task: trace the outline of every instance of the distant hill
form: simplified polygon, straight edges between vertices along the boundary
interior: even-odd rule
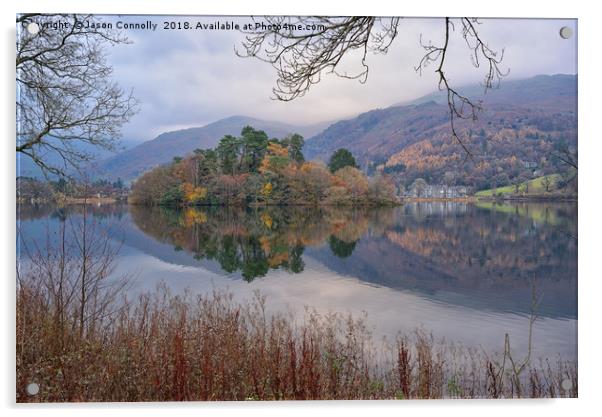
[[[72,141],[73,148],[79,152],[83,152],[91,156],[94,161],[100,161],[112,157],[137,145],[137,142],[126,139],[120,141],[115,150],[111,151],[95,146],[84,143],[80,141]],[[34,162],[31,158],[23,154],[17,153],[16,176],[36,178],[40,179],[44,177],[40,168]],[[56,152],[48,150],[43,155],[43,160],[48,164],[52,166],[58,167],[66,171],[75,175],[72,171],[72,167],[66,165],[61,156]],[[54,178],[51,174],[49,178]]]
[[[497,86],[490,90],[485,91],[482,85],[474,84],[458,88],[459,92],[466,96],[476,100],[482,100],[486,103],[507,104],[518,104],[522,103],[531,105],[546,106],[552,104],[552,108],[558,106],[559,101],[569,105],[574,104],[577,88],[577,76],[568,74],[558,74],[554,75],[538,75],[527,79],[511,80],[504,80]],[[396,105],[420,104],[431,101],[441,104],[446,104],[446,93],[442,91],[437,91],[406,103],[400,103]]]
[[[488,189],[493,177],[501,185],[520,175],[529,175],[528,171],[543,170],[547,172],[563,168],[549,156],[561,146],[576,146],[577,130],[577,75],[540,75],[525,80],[503,81],[500,88],[488,91],[483,97],[483,88],[477,85],[460,88],[460,92],[476,100],[482,100],[483,106],[477,121],[461,120],[457,122],[457,129],[474,158],[467,160],[466,153],[450,134],[449,115],[445,96],[440,92],[427,95],[407,104],[369,111],[349,120],[337,122],[307,141],[304,150],[306,157],[327,160],[336,149],[345,147],[355,155],[362,167],[369,170],[379,167],[402,178],[404,186],[420,176],[430,183],[448,182]]]
[[[295,126],[273,121],[262,120],[243,116],[232,116],[204,126],[162,133],[154,139],[147,141],[110,158],[99,162],[97,168],[97,175],[109,178],[115,178],[120,177],[125,180],[132,180],[144,172],[154,167],[168,162],[177,156],[182,156],[198,148],[202,149],[215,147],[223,136],[228,134],[238,136],[244,126],[250,125],[257,129],[266,131],[269,137],[282,137],[292,133],[298,133],[306,137],[312,135],[324,127],[320,124],[307,126]]]
[[[516,176],[529,174],[521,166],[547,174],[562,167],[554,166],[558,161],[550,161],[550,154],[561,145],[576,146],[577,128],[576,110],[577,100],[577,75],[541,75],[522,80],[503,80],[500,88],[489,90],[484,96],[482,86],[472,85],[459,88],[460,92],[478,101],[482,100],[484,109],[479,115],[478,121],[462,120],[457,122],[457,128],[475,159],[467,161],[466,153],[450,135],[449,114],[444,93],[436,92],[406,103],[369,111],[352,118],[336,122],[299,126],[242,116],[229,117],[204,126],[163,133],[155,138],[97,162],[96,175],[112,179],[119,177],[127,181],[154,167],[191,152],[195,149],[214,147],[225,134],[238,135],[246,124],[266,131],[270,137],[281,137],[298,132],[306,138],[304,152],[307,159],[321,159],[326,161],[335,150],[342,147],[348,148],[356,157],[362,167],[367,170],[382,169],[397,176],[405,187],[418,176],[424,178],[430,183],[452,182],[456,184],[471,185],[479,189],[490,188],[492,179],[497,177],[495,186],[505,185]]]
[[[424,103],[378,109],[361,114],[355,118],[335,123],[317,135],[307,140],[304,150],[306,158],[327,160],[336,149],[344,147],[348,149],[363,163],[376,160],[384,161],[386,157],[421,139],[428,138],[432,134],[433,130],[449,122],[449,117],[443,106],[431,101]]]

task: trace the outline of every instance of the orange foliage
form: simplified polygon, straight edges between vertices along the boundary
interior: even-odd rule
[[[190,183],[186,182],[181,185],[181,189],[184,194],[184,197],[187,202],[193,203],[198,202],[202,200],[206,197],[207,193],[207,188],[201,187],[195,187]]]

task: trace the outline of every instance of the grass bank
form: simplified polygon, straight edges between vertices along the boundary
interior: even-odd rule
[[[495,198],[497,197],[501,198],[546,199],[568,199],[576,197],[564,189],[559,189],[558,185],[562,180],[562,176],[558,174],[552,174],[539,177],[514,185],[509,185],[492,189],[483,190],[475,193],[475,197]]]

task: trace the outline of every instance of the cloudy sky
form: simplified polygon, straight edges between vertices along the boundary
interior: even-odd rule
[[[311,124],[349,117],[364,111],[414,99],[437,89],[434,65],[420,75],[413,71],[424,51],[420,46],[420,36],[436,43],[443,37],[444,29],[443,19],[402,19],[397,36],[387,55],[368,55],[370,72],[367,83],[327,76],[305,96],[292,102],[280,102],[272,99],[272,91],[276,78],[275,70],[268,64],[256,60],[237,57],[233,49],[240,44],[243,34],[233,31],[166,31],[161,29],[163,20],[182,20],[182,18],[154,16],[150,20],[159,25],[156,31],[132,30],[124,31],[132,43],[109,48],[109,59],[114,68],[114,78],[126,89],[132,88],[140,103],[140,111],[123,130],[124,139],[135,141],[148,140],[165,131],[207,124],[231,115],[243,115],[295,124]],[[572,20],[483,19],[479,28],[482,38],[487,40],[491,49],[505,49],[502,68],[510,70],[507,79],[517,79],[539,74],[576,73],[576,22]],[[457,86],[482,82],[485,69],[471,66],[470,51],[465,47],[458,27],[453,35],[447,71],[448,78]],[[146,22],[146,16],[102,16],[101,21]],[[359,61],[352,56],[344,64],[344,69],[351,72],[360,68]],[[572,27],[574,35],[566,41],[558,35],[562,26]],[[199,17],[185,20],[207,22],[232,20],[228,18]]]

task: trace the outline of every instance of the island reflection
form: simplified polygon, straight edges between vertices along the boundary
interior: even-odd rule
[[[463,295],[463,303],[490,303],[502,310],[529,312],[534,291],[538,302],[539,314],[576,318],[577,250],[575,204],[506,204],[416,203],[397,208],[370,209],[289,207],[268,207],[248,209],[217,207],[177,209],[133,206],[129,208],[134,224],[147,235],[158,241],[171,244],[176,252],[184,251],[198,261],[207,260],[216,261],[224,273],[238,273],[247,281],[266,276],[270,270],[280,269],[296,275],[304,270],[306,256],[317,260],[339,274],[354,276],[364,281],[384,286],[421,292],[430,297],[449,297],[450,292]],[[491,297],[497,294],[499,298],[492,303]]]

